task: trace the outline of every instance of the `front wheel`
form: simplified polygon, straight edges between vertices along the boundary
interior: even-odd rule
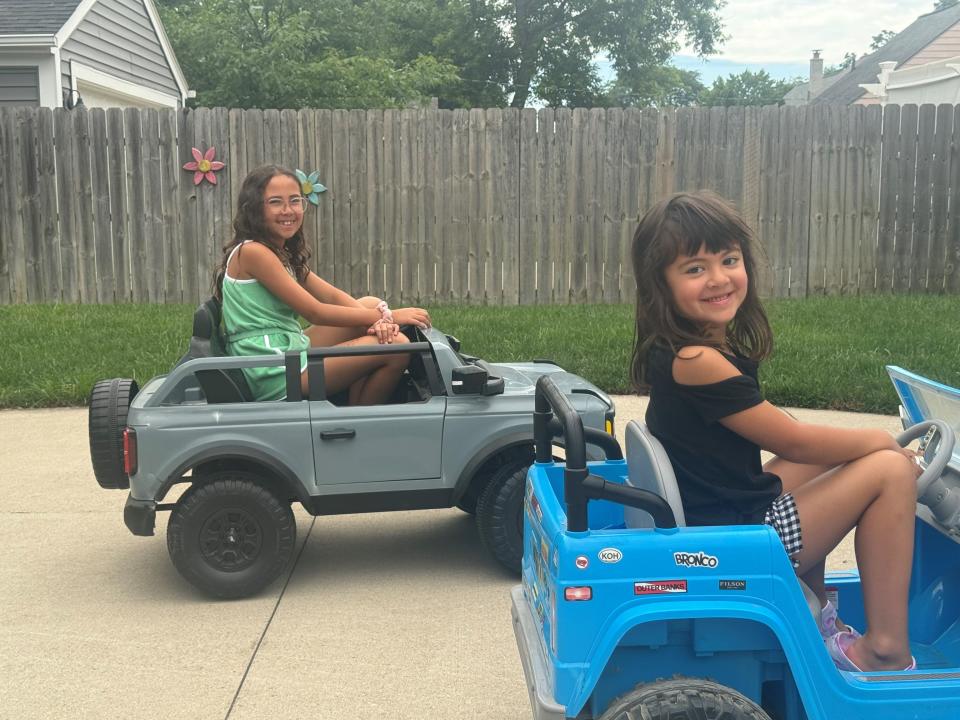
[[[478,529],[482,543],[498,562],[513,573],[520,574],[523,551],[523,516],[524,496],[529,461],[513,461],[506,464],[495,473],[482,493],[477,504],[476,517]]]
[[[644,684],[615,700],[602,715],[600,720],[637,720],[649,718],[669,718],[673,720],[770,720],[769,716],[754,702],[734,689],[710,681],[694,679],[674,679]]]
[[[281,500],[256,476],[241,472],[225,472],[212,475],[207,481],[191,486],[180,498],[172,512],[167,531],[168,550],[174,565],[184,578],[202,591],[220,598],[241,598],[255,594],[282,574],[292,559],[296,537],[296,523],[289,503]]]

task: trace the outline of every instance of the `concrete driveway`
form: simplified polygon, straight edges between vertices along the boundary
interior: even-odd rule
[[[292,572],[253,600],[211,602],[180,579],[169,560],[165,545],[166,512],[158,515],[157,538],[134,538],[122,523],[125,492],[99,489],[89,466],[85,409],[0,412],[0,619],[0,718],[314,718],[320,720],[387,717],[398,720],[529,719],[531,715],[511,627],[508,589],[516,583],[479,549],[472,517],[455,509],[317,518],[298,511],[298,551]],[[799,418],[842,426],[867,425],[898,431],[896,417],[795,411]],[[618,425],[643,414],[643,400],[618,396]],[[831,559],[832,567],[848,567],[853,561],[848,542]]]

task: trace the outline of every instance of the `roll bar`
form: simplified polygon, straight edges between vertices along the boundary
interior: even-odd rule
[[[664,498],[645,490],[622,484],[609,482],[587,471],[585,442],[598,445],[606,452],[608,458],[622,459],[622,453],[615,439],[601,431],[591,428],[584,429],[581,417],[549,376],[544,374],[536,382],[534,418],[534,438],[537,463],[552,463],[552,441],[554,436],[563,436],[566,453],[566,466],[564,472],[564,489],[567,517],[567,529],[572,532],[587,531],[587,507],[590,500],[603,499],[646,511],[652,516],[656,527],[675,528],[676,522],[671,508]]]

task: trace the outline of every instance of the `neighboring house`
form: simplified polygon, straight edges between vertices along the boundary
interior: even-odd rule
[[[811,100],[845,76],[849,72],[849,68],[825,77],[824,72],[824,63],[819,50],[814,50],[810,62],[809,81],[795,86],[784,96],[784,104],[788,106],[808,105]]]
[[[191,93],[162,26],[153,0],[0,0],[0,106],[74,107],[81,102],[87,107],[161,107],[181,108]]]
[[[870,54],[857,59],[853,67],[838,75],[823,79],[821,61],[819,85],[813,71],[817,53],[811,63],[811,82],[795,87],[785,98],[786,104],[832,104],[939,103],[956,103],[960,97],[960,83],[950,78],[960,76],[950,65],[960,65],[960,3],[919,17],[904,30],[891,38],[884,46]]]

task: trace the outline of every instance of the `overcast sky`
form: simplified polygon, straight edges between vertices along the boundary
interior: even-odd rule
[[[934,0],[729,0],[721,11],[728,40],[721,46],[721,53],[704,63],[691,57],[692,53],[683,51],[673,62],[679,66],[699,70],[702,80],[709,84],[715,77],[747,69],[755,70],[765,68],[776,77],[806,76],[812,49],[821,49],[826,65],[838,64],[846,52],[855,52],[858,56],[867,53],[873,36],[884,30],[901,31],[919,16],[933,10]]]

